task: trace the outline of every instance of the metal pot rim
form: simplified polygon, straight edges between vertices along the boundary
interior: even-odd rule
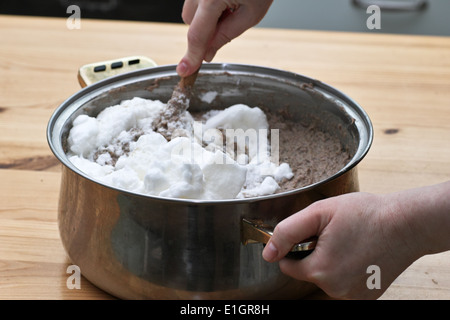
[[[330,177],[309,185],[291,190],[270,195],[239,199],[208,200],[169,198],[132,192],[109,185],[96,180],[74,166],[66,156],[61,143],[61,131],[69,115],[74,112],[67,111],[72,109],[76,110],[89,100],[89,97],[96,96],[117,87],[121,87],[128,83],[132,83],[152,77],[157,78],[176,75],[176,65],[165,65],[137,70],[114,76],[85,87],[68,98],[54,111],[47,125],[47,140],[50,148],[59,161],[67,168],[89,180],[110,189],[135,196],[148,198],[152,200],[190,205],[206,205],[229,204],[248,203],[282,197],[304,192],[325,184],[339,177],[353,168],[366,156],[373,142],[373,128],[371,120],[364,109],[350,97],[333,87],[325,83],[294,72],[254,65],[222,63],[211,63],[203,65],[200,71],[201,74],[222,74],[226,73],[235,74],[249,74],[262,77],[272,77],[278,81],[282,80],[291,83],[309,83],[313,84],[315,89],[326,95],[331,95],[338,98],[349,106],[356,116],[354,121],[363,137],[355,154],[346,166]]]

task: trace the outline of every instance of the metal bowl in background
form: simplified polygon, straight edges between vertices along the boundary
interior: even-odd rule
[[[295,280],[281,273],[277,263],[266,263],[261,256],[263,244],[242,244],[242,219],[258,220],[273,226],[288,216],[297,212],[317,200],[359,190],[357,171],[357,165],[369,151],[373,137],[372,124],[367,114],[357,103],[341,92],[321,82],[294,73],[257,66],[212,63],[203,65],[196,82],[196,95],[191,101],[190,112],[224,108],[239,103],[275,110],[285,107],[294,121],[308,121],[309,117],[322,119],[321,128],[339,135],[343,145],[352,151],[353,156],[346,166],[334,175],[311,185],[282,193],[254,198],[211,201],[172,199],[136,194],[99,183],[75,167],[68,159],[65,151],[67,135],[76,116],[83,114],[95,116],[106,107],[117,104],[123,100],[138,97],[167,101],[179,79],[174,65],[143,69],[115,76],[85,87],[68,99],[55,111],[48,124],[48,141],[53,152],[63,165],[58,214],[59,225],[62,242],[72,262],[80,267],[82,275],[98,287],[119,298],[140,299],[286,299],[300,298],[316,289],[312,284]],[[210,103],[199,98],[208,91],[218,92],[216,98]]]

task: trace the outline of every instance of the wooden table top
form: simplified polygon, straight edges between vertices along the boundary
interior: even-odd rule
[[[66,282],[69,276],[67,269],[71,264],[61,243],[57,223],[57,212],[61,167],[47,145],[46,126],[54,110],[66,99],[80,89],[77,80],[77,69],[84,64],[134,55],[148,56],[161,65],[177,63],[185,53],[187,26],[176,24],[81,20],[81,29],[67,29],[65,19],[0,16],[0,299],[113,299],[83,278],[80,290],[68,289]],[[363,106],[373,122],[375,134],[373,146],[358,167],[361,191],[376,193],[390,192],[443,182],[450,179],[450,37],[435,37],[265,29],[254,28],[229,44],[219,52],[214,61],[259,65],[296,72],[325,82],[343,91]],[[450,299],[450,252],[422,257],[408,268],[383,295],[381,299]]]

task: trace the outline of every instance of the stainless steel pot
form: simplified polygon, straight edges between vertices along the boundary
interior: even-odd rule
[[[48,124],[48,141],[53,152],[63,165],[58,217],[61,239],[72,262],[80,267],[81,273],[93,284],[119,298],[136,299],[251,299],[261,298],[282,299],[300,298],[316,289],[312,284],[295,280],[282,274],[277,264],[266,263],[261,256],[263,244],[246,244],[242,239],[242,219],[256,220],[274,226],[280,221],[317,200],[358,190],[357,165],[367,153],[372,143],[373,131],[369,117],[359,105],[343,93],[321,82],[298,74],[256,66],[212,63],[203,66],[196,83],[197,94],[192,101],[190,110],[195,111],[224,108],[239,103],[271,109],[286,108],[294,121],[308,121],[308,117],[320,115],[323,120],[323,129],[335,132],[354,155],[350,162],[340,171],[324,180],[292,191],[256,198],[214,201],[170,199],[131,193],[95,181],[73,165],[66,156],[66,139],[75,117],[81,114],[96,115],[105,108],[136,96],[164,101],[168,100],[178,80],[174,65],[143,69],[111,77],[86,87],[68,99],[55,111]],[[217,96],[210,104],[197,97],[209,91],[217,91]]]

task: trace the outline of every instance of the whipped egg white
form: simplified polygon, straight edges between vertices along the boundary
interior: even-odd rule
[[[183,134],[168,141],[152,127],[152,123],[164,110],[166,105],[160,101],[135,97],[105,109],[95,117],[81,115],[74,119],[68,138],[68,157],[75,166],[92,178],[109,185],[132,192],[170,198],[216,200],[254,197],[273,194],[280,188],[279,183],[294,176],[288,163],[278,163],[278,158],[271,154],[271,144],[278,143],[272,139],[276,134],[269,135],[269,127],[266,116],[260,108],[237,104],[222,110],[211,111],[204,115],[205,122],[195,121],[188,111],[184,114],[183,122],[187,124]],[[269,143],[269,136],[273,137]]]

